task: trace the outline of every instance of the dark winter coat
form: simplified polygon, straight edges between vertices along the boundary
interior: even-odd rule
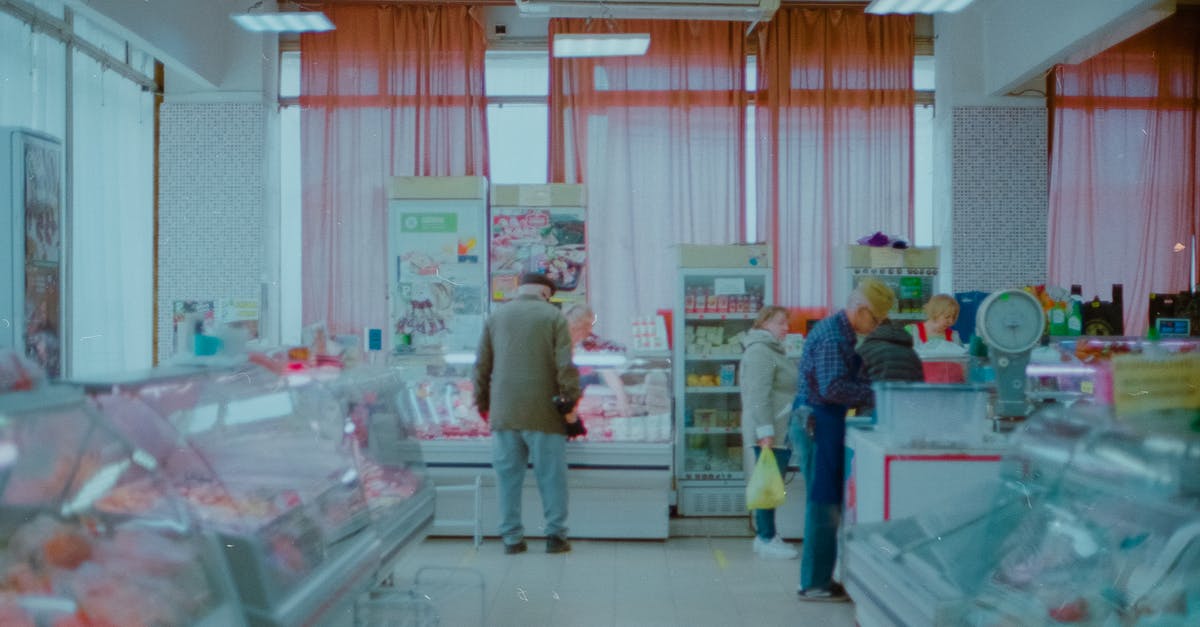
[[[864,339],[857,349],[864,362],[864,370],[871,381],[908,381],[923,382],[924,377],[922,364],[913,347],[913,337],[900,326],[885,322]]]

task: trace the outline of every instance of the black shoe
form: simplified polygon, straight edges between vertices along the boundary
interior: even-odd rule
[[[546,541],[546,553],[551,553],[549,554],[570,552],[572,547],[569,541],[564,538],[553,536],[549,536]]]
[[[522,553],[526,552],[528,548],[526,542],[522,540],[514,544],[504,544],[504,550],[505,554],[510,555]]]

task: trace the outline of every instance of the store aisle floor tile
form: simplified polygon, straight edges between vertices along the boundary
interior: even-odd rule
[[[418,570],[428,566],[450,567],[442,580],[430,579],[425,587],[441,588],[429,596],[439,608],[441,625],[498,627],[540,625],[555,627],[723,627],[727,625],[853,627],[853,604],[805,604],[797,600],[798,560],[763,560],[752,554],[750,537],[681,537],[662,541],[574,540],[572,553],[546,556],[541,539],[531,539],[528,554],[505,556],[497,539],[488,539],[476,551],[468,538],[432,538],[413,548],[394,569],[397,589],[411,589]],[[482,576],[486,589],[474,592],[469,584],[475,572]],[[471,603],[478,603],[482,593],[483,617],[477,620],[472,617],[482,612]]]

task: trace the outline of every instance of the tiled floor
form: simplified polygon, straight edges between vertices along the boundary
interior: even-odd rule
[[[546,555],[542,540],[530,539],[528,553],[512,556],[504,555],[498,539],[487,539],[477,551],[468,539],[447,538],[429,539],[413,549],[395,568],[397,590],[417,590],[418,596],[397,595],[396,612],[427,619],[437,616],[436,624],[463,627],[474,625],[615,627],[638,626],[784,626],[853,627],[853,604],[804,603],[797,600],[798,561],[763,560],[752,555],[750,537],[674,537],[666,541],[624,541],[574,540],[571,554]],[[435,624],[432,620],[398,619],[390,625]]]

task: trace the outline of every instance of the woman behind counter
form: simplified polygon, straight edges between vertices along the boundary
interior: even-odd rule
[[[962,342],[957,332],[951,329],[957,320],[960,308],[958,303],[953,296],[946,294],[936,294],[924,306],[926,321],[908,325],[907,329],[914,338],[914,347],[920,353],[925,348],[934,348],[947,342],[961,346]]]
[[[593,332],[596,316],[590,306],[585,303],[575,303],[565,309],[564,316],[567,320],[569,332],[574,346],[575,354],[604,352],[615,353],[625,353],[624,346],[604,339]],[[618,372],[611,368],[596,369],[588,365],[579,366],[582,390],[592,384],[603,384],[615,394],[617,410],[623,417],[631,414],[628,394]]]
[[[784,307],[768,306],[761,309],[751,329],[743,340],[744,350],[739,369],[739,377],[742,406],[742,430],[744,446],[749,446],[752,442],[756,461],[764,446],[773,450],[781,475],[785,474],[790,454],[786,439],[792,403],[797,391],[798,373],[796,364],[786,358],[782,342],[789,328],[789,313]],[[763,558],[782,559],[796,559],[798,552],[783,541],[776,533],[775,509],[754,510],[756,534],[752,547],[755,553]]]

